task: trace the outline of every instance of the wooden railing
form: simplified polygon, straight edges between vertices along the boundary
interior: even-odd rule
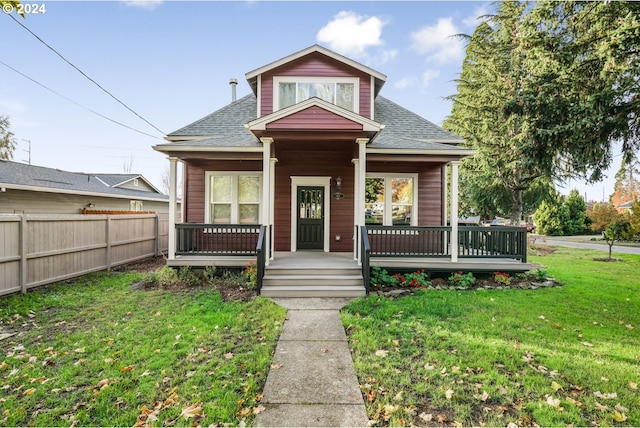
[[[176,224],[176,255],[205,255],[228,256],[249,256],[256,255],[256,247],[261,229],[261,225],[223,225],[211,224],[184,223],[180,224]]]
[[[360,229],[360,245],[361,263],[362,273],[366,294],[369,295],[370,289],[370,257],[371,249],[370,245],[366,226],[361,226]]]
[[[368,236],[371,257],[451,257],[452,253],[450,246],[449,237],[452,227],[388,226],[368,225],[362,232]],[[469,226],[459,226],[458,231],[458,244],[457,255],[461,258],[510,258],[526,262],[527,233],[526,228],[501,226],[493,227]]]
[[[257,287],[257,294],[260,295],[263,281],[266,263],[266,254],[265,247],[267,244],[266,239],[267,235],[266,230],[266,226],[262,225],[259,231],[258,241],[255,249],[257,261],[257,279],[256,283]]]

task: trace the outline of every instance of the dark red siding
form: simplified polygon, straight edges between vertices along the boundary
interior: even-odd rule
[[[185,207],[185,222],[196,223],[205,223],[205,173],[208,171],[262,171],[262,163],[259,161],[226,161],[200,161],[196,163],[187,163],[184,167],[184,190],[183,203]]]
[[[322,129],[327,130],[362,130],[362,125],[323,109],[319,107],[314,106],[267,124],[267,129],[289,129],[310,130],[308,129],[318,130]]]
[[[273,113],[273,76],[302,76],[325,77],[358,77],[360,80],[359,90],[360,94],[359,101],[359,115],[366,117],[371,118],[371,79],[370,75],[362,72],[343,63],[316,52],[303,57],[269,71],[261,76],[261,108],[260,115],[263,116]]]

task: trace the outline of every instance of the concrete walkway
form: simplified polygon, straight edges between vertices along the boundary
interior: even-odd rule
[[[340,319],[339,310],[351,300],[347,298],[273,298],[276,303],[289,310],[278,342],[272,367],[269,371],[261,402],[267,409],[256,416],[255,425],[263,427],[336,427],[340,426],[357,427],[369,426],[362,395],[354,370],[345,332]]]

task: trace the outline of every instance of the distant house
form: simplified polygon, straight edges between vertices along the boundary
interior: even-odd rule
[[[627,212],[631,213],[632,211],[632,205],[637,202],[637,198],[636,200],[632,200],[625,203],[621,204],[617,206],[616,207],[619,212]]]
[[[169,213],[169,197],[163,194],[140,174],[109,174],[72,172],[4,160],[0,160],[0,214],[80,214],[84,211],[113,212],[123,212],[127,211]]]

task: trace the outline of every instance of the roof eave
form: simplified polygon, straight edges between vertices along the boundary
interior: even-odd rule
[[[165,198],[160,198],[151,196],[131,195],[121,195],[109,193],[105,193],[85,191],[80,191],[73,189],[64,189],[15,184],[9,183],[0,183],[0,187],[8,189],[17,190],[39,192],[54,193],[76,195],[83,196],[104,197],[122,199],[129,199],[142,200],[160,202],[169,202],[165,195],[161,194],[157,195]]]

